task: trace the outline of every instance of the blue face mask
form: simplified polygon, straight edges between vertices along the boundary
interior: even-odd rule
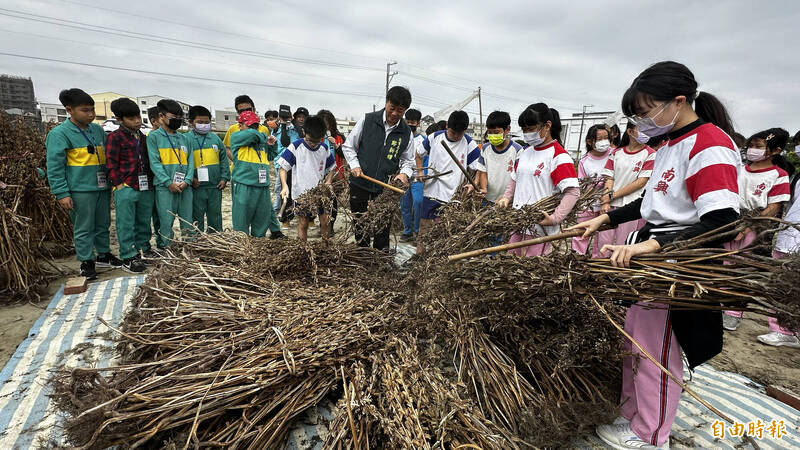
[[[211,124],[210,123],[206,124],[202,123],[197,123],[199,124],[195,124],[195,130],[200,134],[204,135],[210,132],[211,128]]]

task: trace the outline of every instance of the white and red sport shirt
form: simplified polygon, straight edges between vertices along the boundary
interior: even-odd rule
[[[632,153],[627,151],[627,147],[621,147],[614,150],[609,157],[603,170],[602,175],[614,180],[614,190],[618,190],[640,178],[649,178],[652,172],[657,151],[648,146],[646,146],[636,152]],[[614,207],[621,207],[639,198],[644,188],[644,187],[623,197],[614,199],[610,204]]]
[[[557,192],[562,192],[570,187],[578,187],[579,185],[574,163],[569,155],[558,142],[554,140],[549,144],[538,147],[527,147],[519,151],[514,173],[513,171],[511,177],[516,183],[512,206],[517,209],[525,205],[534,203]],[[547,234],[551,234],[559,229],[558,225],[545,228]]]
[[[655,225],[673,224],[688,225],[699,223],[700,217],[711,211],[731,208],[739,212],[738,176],[741,166],[741,158],[732,139],[718,127],[710,123],[705,123],[670,141],[657,151],[652,174],[647,183],[640,211],[643,219]]]
[[[488,183],[487,188],[486,199],[493,203],[503,196],[511,178],[518,152],[522,149],[522,146],[511,139],[506,148],[502,151],[498,151],[493,145],[488,143],[484,145],[481,154],[482,161],[486,169]]]
[[[581,179],[601,176],[604,168],[610,155],[613,152],[609,151],[599,157],[595,156],[591,152],[587,152],[584,156],[579,159],[577,170],[577,175],[579,179]]]
[[[772,203],[787,202],[790,200],[790,180],[787,172],[780,168],[774,165],[765,169],[754,170],[747,166],[740,172],[738,182],[741,209],[746,210],[754,210],[758,211],[762,210]]]

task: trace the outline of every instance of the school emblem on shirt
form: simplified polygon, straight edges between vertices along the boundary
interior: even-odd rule
[[[637,162],[633,170],[634,173],[636,173],[640,172],[643,162],[642,164],[642,161],[638,161],[640,162]]]
[[[541,172],[544,168],[545,164],[543,162],[538,165],[536,170],[535,170],[533,175],[538,178],[541,174]]]
[[[514,169],[515,163],[513,160],[509,160],[507,170],[507,172],[512,173]]]
[[[321,173],[323,171],[324,167],[324,161],[320,161],[319,163],[319,167],[318,169]]]
[[[661,192],[665,197],[669,188],[669,183],[675,179],[675,173],[674,168],[670,168],[669,170],[665,171],[662,175],[661,180],[659,180],[654,190],[656,192]]]
[[[388,151],[387,158],[388,160],[392,160],[398,156],[400,147],[400,143],[401,143],[399,139],[393,139],[390,144]]]
[[[765,183],[762,183],[757,186],[755,191],[754,192],[754,196],[760,196],[766,188],[767,187]]]

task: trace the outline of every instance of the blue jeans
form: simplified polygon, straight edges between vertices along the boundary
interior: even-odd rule
[[[401,200],[401,211],[403,220],[404,228],[403,234],[408,235],[412,233],[418,233],[421,214],[423,191],[423,183],[413,182]]]

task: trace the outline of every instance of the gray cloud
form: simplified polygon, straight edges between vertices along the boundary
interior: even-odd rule
[[[157,35],[209,45],[373,68],[368,70],[299,63],[161,43],[0,16],[0,51],[211,78],[365,94],[369,97],[310,92],[165,77],[43,62],[0,56],[0,72],[33,77],[39,100],[53,103],[61,87],[78,86],[90,92],[116,91],[132,96],[159,94],[216,108],[230,108],[234,96],[247,91],[256,101],[260,112],[283,103],[315,110],[326,106],[339,116],[358,116],[382,103],[385,62],[397,59],[395,84],[408,85],[424,114],[461,99],[480,84],[484,92],[483,110],[504,109],[514,116],[528,103],[544,100],[568,115],[591,103],[595,110],[616,110],[622,93],[636,75],[649,64],[666,58],[683,62],[692,69],[703,90],[716,94],[727,104],[739,129],[746,134],[771,126],[782,126],[793,132],[800,127],[796,106],[800,103],[798,24],[800,20],[800,4],[791,1],[655,2],[590,1],[550,2],[369,2],[358,0],[334,3],[308,2],[270,2],[249,6],[205,0],[172,5],[148,0],[130,4],[81,0],[25,0],[2,8],[133,31],[141,38]],[[466,109],[477,112],[475,102]],[[435,84],[417,77],[438,80]]]

